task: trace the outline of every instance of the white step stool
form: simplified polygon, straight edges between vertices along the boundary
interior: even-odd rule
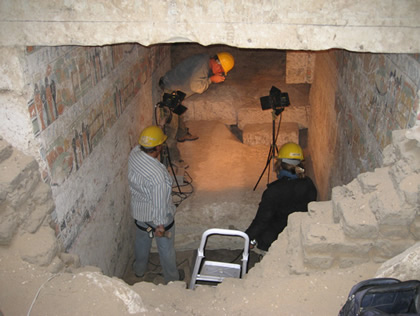
[[[241,231],[235,230],[213,228],[207,230],[203,233],[200,245],[197,251],[197,256],[191,278],[189,289],[195,289],[196,283],[198,281],[204,281],[208,282],[221,283],[223,279],[228,277],[233,278],[242,278],[246,273],[249,254],[249,238],[247,234]],[[237,264],[204,260],[205,257],[204,252],[207,239],[211,235],[237,236],[244,239],[244,248],[241,260],[243,264]]]

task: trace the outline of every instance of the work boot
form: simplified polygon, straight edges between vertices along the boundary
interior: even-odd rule
[[[197,139],[200,137],[190,134],[188,129],[187,128],[187,133],[185,134],[186,135],[180,138],[177,138],[178,143],[179,142],[192,141],[198,140]]]

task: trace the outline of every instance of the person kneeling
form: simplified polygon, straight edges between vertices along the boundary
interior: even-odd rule
[[[277,238],[287,225],[287,220],[289,215],[294,212],[303,212],[308,211],[308,205],[311,201],[315,201],[317,197],[317,191],[315,186],[312,181],[305,173],[302,162],[304,160],[302,148],[298,144],[292,143],[286,143],[280,148],[274,168],[277,175],[277,180],[269,184],[263,194],[255,217],[246,231],[251,242],[250,246],[251,250],[255,247],[266,252],[271,245]]]

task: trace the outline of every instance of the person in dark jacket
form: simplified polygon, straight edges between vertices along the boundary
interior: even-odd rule
[[[264,192],[255,217],[246,231],[251,242],[250,249],[256,247],[261,250],[267,251],[273,242],[284,229],[287,225],[287,220],[289,215],[294,212],[303,212],[308,211],[308,205],[311,201],[315,201],[317,197],[317,190],[311,179],[305,175],[302,163],[304,158],[302,149],[298,144],[292,143],[286,143],[280,148],[274,168],[277,174],[277,180],[269,184],[267,188]]]

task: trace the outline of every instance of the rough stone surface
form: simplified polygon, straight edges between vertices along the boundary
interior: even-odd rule
[[[248,124],[265,123],[270,123],[273,119],[271,110],[262,110],[261,107],[256,106],[252,107],[245,107],[238,110],[238,127],[242,129]],[[299,128],[304,128],[308,127],[308,116],[309,108],[304,105],[302,106],[292,106],[285,108],[281,115],[281,124],[289,123],[294,122],[298,124]],[[302,94],[305,94],[305,89],[302,89]],[[276,123],[279,124],[279,119],[276,119]]]
[[[300,52],[287,52],[286,81],[288,84],[297,83],[312,83],[313,79],[315,64],[315,60],[316,56],[314,53]]]
[[[0,180],[0,192],[6,196],[8,203],[12,208],[17,209],[27,200],[40,180],[39,176],[38,165],[33,158],[15,150],[6,163],[2,163],[0,167],[2,170],[2,176]]]
[[[409,175],[400,182],[399,188],[404,195],[405,201],[416,209],[420,209],[420,175],[418,174],[411,174],[413,175]]]
[[[25,83],[24,79],[24,75],[21,62],[19,59],[22,55],[24,49],[21,47],[4,47],[0,49],[0,91],[22,91]]]
[[[410,228],[411,233],[413,234],[416,239],[420,239],[420,217],[418,214],[417,216],[413,222]]]
[[[345,254],[365,256],[368,252],[373,244],[373,242],[366,240],[357,240],[347,239],[345,235],[337,224],[321,224],[316,224],[302,225],[302,231],[301,233],[303,238],[302,243],[305,253],[326,254],[333,254],[338,257],[343,254]]]
[[[56,255],[59,248],[57,240],[55,235],[51,228],[47,227],[42,227],[34,234],[26,233],[21,236],[17,240],[18,246],[22,260],[23,260],[29,263],[34,264],[41,266],[48,266],[52,261]]]
[[[217,43],[246,48],[267,48],[301,50],[322,50],[339,47],[352,51],[391,52],[416,52],[420,45],[417,33],[417,13],[420,7],[416,1],[402,0],[396,7],[391,0],[384,3],[380,1],[354,1],[351,6],[335,1],[299,0],[292,3],[268,2],[257,6],[251,0],[227,1],[220,3],[205,2],[204,7],[192,1],[177,1],[168,2],[161,0],[145,5],[134,2],[115,1],[106,3],[97,0],[86,3],[78,1],[70,3],[55,2],[51,4],[47,2],[27,3],[22,0],[18,1],[7,0],[2,2],[1,11],[2,30],[7,30],[1,34],[0,43],[7,46],[24,45],[100,45],[125,42],[129,43],[136,42],[146,45],[173,42],[196,42],[206,45]],[[34,16],[38,17],[36,27],[31,22]],[[212,10],[203,9],[211,4]]]
[[[420,242],[418,242],[400,254],[385,262],[380,266],[377,272],[375,277],[391,277],[399,279],[403,281],[408,280],[413,280],[415,279],[420,280]]]
[[[410,247],[417,241],[412,239],[402,239],[390,240],[382,239],[375,242],[375,246],[372,252],[372,261],[381,263],[395,256],[396,256],[402,252],[408,248],[406,247]]]
[[[34,209],[27,212],[28,214],[23,225],[23,228],[26,232],[31,233],[35,233],[39,228],[42,224],[47,216],[47,215],[51,214],[55,207],[55,205],[52,199],[51,199],[47,201],[49,202],[39,205],[40,204],[32,206]]]
[[[270,146],[273,142],[273,137],[272,124],[268,123],[263,123],[261,124],[247,124],[243,129],[242,137],[243,139],[243,143],[249,145],[263,145]],[[280,129],[277,135],[277,127],[274,133],[274,137],[276,137],[277,141],[276,143],[279,147],[285,143],[290,142],[299,143],[299,129],[297,123],[281,123]],[[278,127],[278,121],[276,126]]]
[[[379,228],[377,220],[369,206],[368,197],[354,198],[346,198],[344,197],[337,202],[337,211],[340,215],[341,222],[341,226],[346,235],[353,238],[376,238],[379,233]]]
[[[308,208],[308,214],[311,218],[312,221],[318,223],[333,224],[333,205],[331,200],[329,201],[321,201],[313,202],[309,203]]]
[[[12,146],[8,143],[5,141],[0,137],[0,163],[6,159],[8,159],[11,155],[13,151]]]
[[[15,213],[14,209],[9,206],[4,206],[4,210],[1,211],[0,216],[0,244],[2,245],[6,245],[10,243],[15,233],[19,223],[19,220]]]
[[[389,168],[378,168],[373,172],[368,172],[360,174],[357,178],[363,191],[364,194],[369,193],[377,189],[380,184],[386,181],[390,182],[389,172]]]

